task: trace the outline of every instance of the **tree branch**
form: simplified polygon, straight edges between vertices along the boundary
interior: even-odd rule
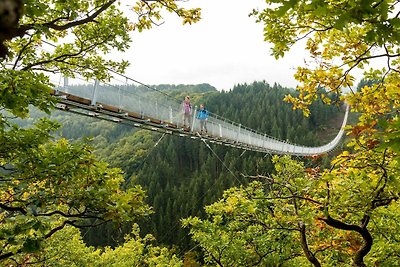
[[[321,265],[317,258],[315,256],[310,250],[307,243],[306,230],[305,225],[301,220],[299,223],[300,230],[300,234],[301,240],[300,239],[301,246],[306,257],[313,265],[317,267],[321,267]]]
[[[27,43],[21,48],[19,52],[16,60],[15,61],[12,69],[15,70],[17,66],[17,65],[21,58],[23,53],[29,46],[29,45],[33,43],[33,35],[30,35],[30,37]]]
[[[323,221],[330,226],[339,229],[349,231],[354,231],[358,233],[363,237],[364,243],[362,247],[355,253],[354,262],[356,266],[364,267],[366,266],[363,260],[368,253],[371,249],[373,243],[373,239],[366,227],[369,221],[369,216],[367,215],[364,216],[360,225],[360,226],[349,224],[344,223],[338,220],[334,219],[328,215],[327,218],[318,218]]]
[[[24,209],[20,207],[12,207],[5,205],[1,203],[0,204],[0,208],[1,208],[7,211],[14,212],[19,212],[23,214],[24,215],[28,214],[26,213],[28,212]]]
[[[209,255],[211,256],[214,261],[219,265],[217,266],[223,267],[223,265],[221,261],[219,260],[221,259],[218,259],[209,251],[204,247],[203,248],[208,254]]]
[[[8,258],[12,256],[21,252],[22,252],[22,250],[18,250],[16,253],[10,252],[4,253],[6,254],[1,254],[0,257],[0,261]]]
[[[74,214],[68,214],[58,210],[53,211],[48,213],[40,213],[35,215],[38,216],[47,216],[60,215],[66,218],[76,218],[93,219],[98,219],[102,220],[102,218],[98,216],[87,214],[86,210],[80,213]]]
[[[278,227],[272,227],[264,222],[260,220],[250,219],[242,219],[238,218],[240,219],[236,219],[241,222],[245,222],[253,224],[257,224],[261,225],[264,229],[269,230],[277,230],[294,231],[299,231],[299,229],[295,228],[291,228],[285,227],[278,223],[278,222],[276,223],[280,226]]]
[[[151,22],[153,24],[157,26],[160,26],[165,23],[163,22],[159,24],[158,24],[154,21],[153,20],[151,17],[152,15],[153,9],[149,3],[148,2],[150,1],[144,1],[142,0],[143,3],[147,6],[149,11],[146,13],[147,17]],[[143,14],[139,14],[139,18],[145,15]],[[157,0],[156,2],[158,2]]]
[[[21,69],[24,71],[25,70],[32,69],[33,67],[41,65],[50,63],[54,61],[56,62],[68,64],[73,65],[84,68],[87,68],[87,66],[80,66],[76,64],[71,64],[65,59],[74,58],[75,58],[82,55],[82,57],[83,57],[85,53],[90,51],[96,48],[97,46],[105,44],[112,35],[110,34],[107,36],[101,41],[93,44],[85,48],[85,47],[81,46],[80,50],[74,53],[67,54],[63,54],[53,58],[36,62],[28,65]]]
[[[304,200],[309,201],[316,204],[321,205],[323,205],[324,204],[320,202],[307,197],[304,197],[296,195],[291,195],[293,196],[285,196],[267,197],[254,197],[253,199],[273,200],[276,199],[290,199],[294,198]]]
[[[56,227],[49,231],[49,233],[48,233],[43,237],[46,239],[50,237],[58,231],[63,229],[69,222],[74,222],[72,221],[64,221],[61,225]]]
[[[91,22],[93,22],[97,16],[110,7],[116,0],[113,0],[109,1],[103,5],[96,11],[92,14],[83,19],[74,21],[63,25],[57,25],[56,22],[63,18],[60,17],[53,20],[49,22],[41,24],[35,24],[21,25],[16,31],[13,37],[19,36],[23,36],[27,31],[32,29],[36,27],[47,27],[51,29],[59,31],[63,31],[71,28]]]

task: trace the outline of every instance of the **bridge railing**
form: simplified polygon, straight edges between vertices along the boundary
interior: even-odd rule
[[[123,81],[119,80],[111,81],[107,83],[95,81],[93,82],[78,77],[72,78],[59,78],[58,83],[57,90],[77,96],[85,98],[90,100],[93,106],[101,104],[106,104],[115,107],[122,111],[126,111],[133,112],[143,117],[153,118],[159,120],[163,123],[170,124],[183,128],[183,112],[182,103],[171,97],[163,92],[145,85],[137,86],[132,86],[128,77],[122,76]],[[278,154],[309,155],[316,155],[326,153],[333,149],[339,142],[343,134],[343,129],[347,120],[348,109],[341,130],[334,140],[327,144],[319,147],[309,147],[292,144],[264,134],[212,113],[210,113],[207,122],[207,134],[226,144],[234,145],[254,150]],[[196,119],[197,113],[196,107],[192,115],[191,133],[200,132],[200,122]]]

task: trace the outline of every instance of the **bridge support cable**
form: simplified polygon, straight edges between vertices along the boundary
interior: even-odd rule
[[[228,167],[225,163],[211,147],[206,141],[206,139],[202,137],[199,133],[197,133],[200,139],[206,146],[211,152],[221,163],[228,171],[239,183],[239,184],[243,185],[242,183],[232,170]]]
[[[142,167],[149,157],[154,150],[165,136],[166,134],[167,133],[163,133],[162,135],[156,142],[153,146],[148,152],[146,156],[141,162],[138,166],[137,169],[140,169]],[[132,176],[130,176],[125,182],[124,184],[128,187]]]

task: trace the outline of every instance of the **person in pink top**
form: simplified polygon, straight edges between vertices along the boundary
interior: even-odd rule
[[[183,110],[183,124],[185,128],[191,126],[191,122],[192,108],[190,101],[190,97],[188,96],[186,96],[184,101],[183,102],[182,106]]]

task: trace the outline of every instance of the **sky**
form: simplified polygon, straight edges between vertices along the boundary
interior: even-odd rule
[[[202,8],[202,20],[196,24],[188,25],[183,25],[176,15],[168,13],[164,18],[163,24],[142,32],[132,32],[133,41],[130,49],[123,53],[122,57],[131,63],[126,75],[148,85],[165,84],[193,84],[208,83],[220,90],[230,90],[235,84],[250,83],[264,80],[270,84],[278,83],[283,86],[295,88],[296,82],[293,76],[296,67],[302,64],[305,50],[295,45],[292,51],[282,59],[276,60],[271,55],[271,45],[263,41],[263,25],[255,23],[255,18],[247,16],[253,9],[265,5],[264,0],[191,0],[183,3],[188,6],[194,6]]]

